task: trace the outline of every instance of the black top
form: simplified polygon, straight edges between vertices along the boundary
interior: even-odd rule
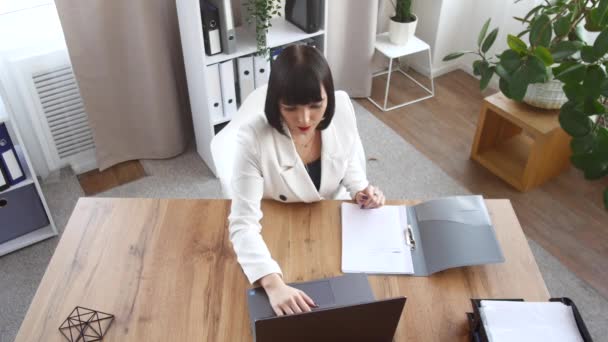
[[[320,158],[316,160],[307,164],[306,163],[306,168],[309,175],[311,179],[317,190],[317,192],[320,188],[321,176],[321,160]]]

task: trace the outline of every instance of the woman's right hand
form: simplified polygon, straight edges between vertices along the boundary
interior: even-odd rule
[[[274,311],[278,316],[311,311],[311,307],[317,307],[314,302],[307,294],[302,291],[285,284],[282,279],[276,272],[265,276],[260,279],[260,283],[264,288],[269,298],[270,303]]]

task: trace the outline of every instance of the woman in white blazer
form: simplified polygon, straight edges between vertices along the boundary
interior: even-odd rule
[[[294,45],[285,49],[272,64],[264,110],[266,115],[252,115],[252,120],[241,126],[237,138],[237,151],[232,181],[232,205],[229,220],[230,239],[244,272],[251,283],[258,281],[265,289],[275,313],[279,315],[308,311],[315,305],[312,299],[302,292],[283,283],[280,266],[272,257],[261,235],[261,199],[266,198],[284,202],[313,202],[325,199],[354,199],[364,208],[375,208],[384,204],[384,196],[378,188],[369,185],[362,164],[357,155],[361,143],[356,124],[353,106],[345,91],[335,91],[329,66],[321,53],[317,49],[303,45]]]

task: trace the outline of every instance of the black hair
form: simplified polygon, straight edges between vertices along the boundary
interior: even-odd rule
[[[286,134],[283,129],[279,103],[290,105],[305,105],[310,103],[322,101],[321,92],[321,83],[327,95],[327,107],[322,120],[316,129],[322,130],[328,127],[333,117],[335,110],[335,100],[333,80],[329,66],[321,52],[315,48],[305,45],[293,45],[284,49],[279,55],[277,59],[272,62],[265,104],[265,114],[270,125],[281,133]]]

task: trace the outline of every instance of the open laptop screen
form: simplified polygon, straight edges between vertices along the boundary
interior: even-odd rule
[[[256,320],[254,324],[256,342],[287,341],[295,342],[304,341],[351,341],[390,342],[393,338],[406,301],[406,297],[374,301],[366,303],[323,309],[318,309],[311,312]]]

